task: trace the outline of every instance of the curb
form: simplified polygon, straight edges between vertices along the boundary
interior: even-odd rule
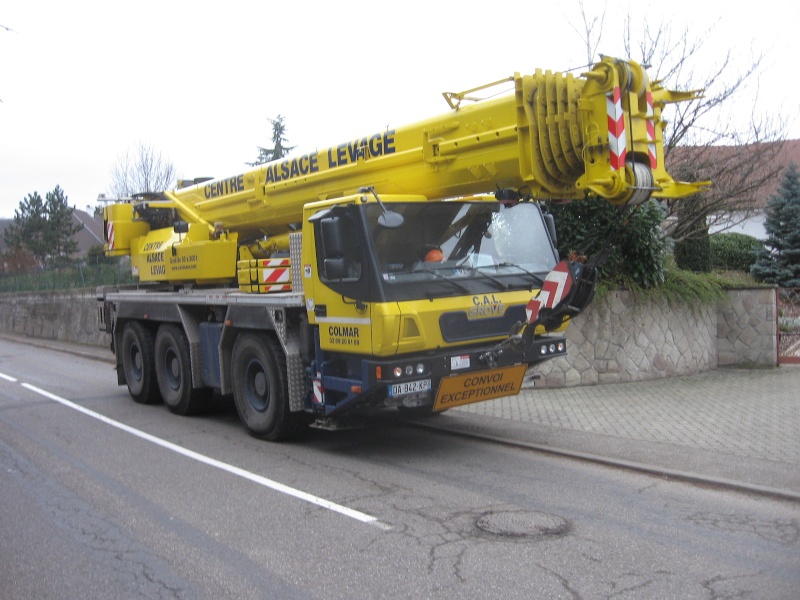
[[[519,440],[449,428],[418,421],[408,420],[409,425],[454,436],[470,438],[512,447],[523,448],[553,455],[657,476],[697,484],[708,485],[778,499],[800,503],[800,493],[784,489],[742,482],[725,478],[719,478],[686,471],[672,469],[626,460],[609,458],[604,456],[536,444]]]

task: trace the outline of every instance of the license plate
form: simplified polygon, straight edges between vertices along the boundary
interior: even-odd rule
[[[389,389],[389,396],[394,397],[415,393],[427,391],[431,389],[431,381],[429,378],[424,380],[419,380],[394,384],[391,385]]]
[[[453,407],[508,396],[519,394],[527,367],[526,363],[493,370],[473,372],[446,377],[441,381],[434,404],[433,411],[441,411]]]

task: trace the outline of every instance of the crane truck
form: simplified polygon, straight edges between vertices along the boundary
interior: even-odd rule
[[[697,92],[673,92],[648,79],[645,68],[632,61],[603,57],[582,75],[538,70],[461,92],[444,94],[449,112],[408,126],[389,128],[327,148],[280,159],[226,178],[183,181],[173,190],[114,200],[104,208],[106,254],[129,257],[136,284],[98,288],[99,327],[110,335],[118,380],[140,404],[163,401],[173,413],[190,414],[202,410],[212,394],[232,395],[240,420],[252,435],[273,441],[294,438],[310,424],[333,429],[379,410],[392,407],[434,413],[465,404],[516,394],[538,363],[566,354],[565,327],[592,299],[597,271],[573,260],[558,260],[553,221],[538,201],[602,199],[620,207],[640,204],[650,198],[677,198],[696,193],[702,184],[677,182],[664,170],[662,110],[667,103],[694,98]],[[478,99],[505,81],[510,89],[506,95]]]

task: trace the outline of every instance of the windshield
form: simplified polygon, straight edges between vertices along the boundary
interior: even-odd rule
[[[368,225],[378,260],[378,267],[387,299],[403,299],[470,294],[539,287],[544,276],[555,266],[557,259],[538,206],[533,203],[522,203],[507,208],[496,202],[416,202],[390,205],[392,209],[404,216],[403,226],[393,229],[382,227],[376,222],[382,211],[378,205],[368,205],[367,210]]]

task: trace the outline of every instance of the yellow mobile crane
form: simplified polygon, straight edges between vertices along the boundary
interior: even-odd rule
[[[233,395],[243,425],[254,435],[275,441],[295,436],[310,422],[332,428],[353,417],[389,406],[432,411],[518,393],[526,372],[540,362],[567,353],[563,329],[592,299],[595,270],[557,257],[554,228],[536,200],[601,198],[619,206],[636,205],[650,198],[677,198],[697,192],[701,184],[677,183],[664,169],[661,110],[666,103],[693,98],[697,94],[672,92],[651,81],[638,63],[605,57],[582,76],[547,71],[503,80],[513,84],[513,93],[477,102],[470,96],[501,82],[446,96],[450,112],[409,126],[377,132],[326,149],[275,161],[227,178],[180,182],[178,189],[116,201],[104,209],[107,255],[129,255],[139,286],[99,288],[100,328],[111,334],[119,381],[139,403],[163,400],[174,413],[198,412],[213,391]]]

